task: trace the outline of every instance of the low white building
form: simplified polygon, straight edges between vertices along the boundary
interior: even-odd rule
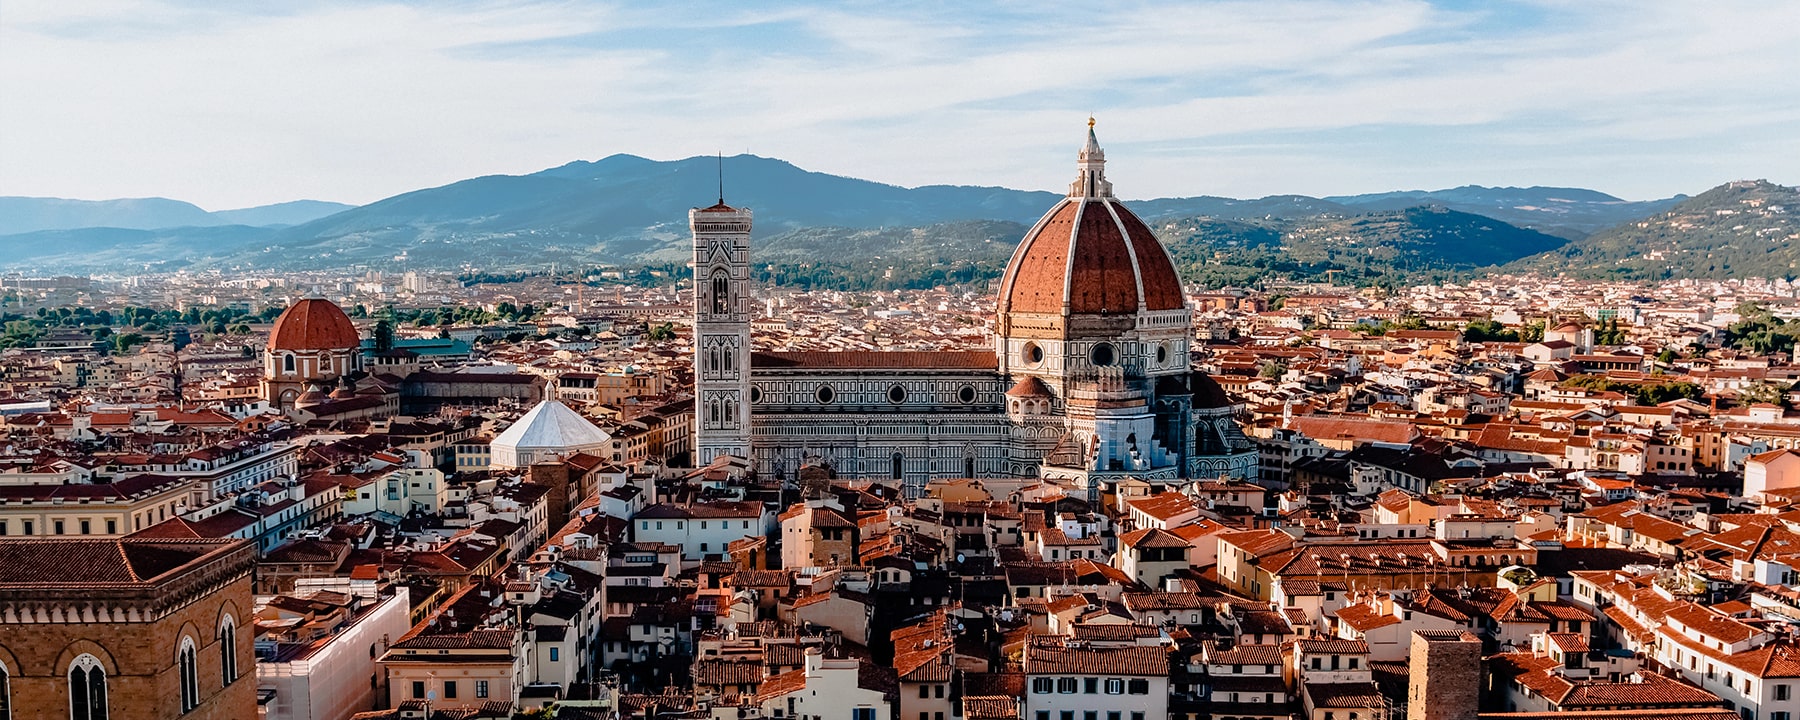
[[[866,686],[862,680],[866,675],[859,669],[864,661],[853,658],[827,658],[819,647],[813,646],[804,650],[803,669],[768,677],[761,685],[756,700],[762,708],[764,718],[795,720],[803,718],[830,718],[834,720],[890,720],[893,700],[883,690]]]
[[[396,585],[391,594],[376,594],[374,582],[348,579],[300,580],[300,591],[313,588],[350,594],[359,600],[326,642],[279,642],[262,639],[256,640],[256,675],[259,691],[271,697],[263,706],[265,720],[340,720],[358,712],[373,710],[379,694],[369,678],[376,676],[375,659],[387,650],[388,643],[406,634],[410,627],[408,588]],[[295,623],[299,620],[279,609],[280,602],[268,603],[274,598],[262,598],[265,604],[258,610],[258,624]],[[341,588],[328,587],[335,582],[347,585]]]
[[[681,547],[683,561],[696,564],[707,555],[725,555],[730,542],[753,536],[765,536],[774,530],[775,515],[760,502],[721,501],[702,504],[684,505],[665,503],[649,506],[632,518],[631,526],[634,540],[641,543],[663,543]]]
[[[1157,720],[1168,717],[1170,664],[1167,651],[1162,646],[1138,646],[1098,647],[1059,644],[1052,639],[1027,645],[1024,656],[1024,672],[1027,677],[1024,710],[1024,720]]]

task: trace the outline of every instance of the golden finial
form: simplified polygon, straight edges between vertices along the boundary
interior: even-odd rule
[[[1088,120],[1088,127],[1092,130],[1095,125],[1095,119],[1091,114]]]

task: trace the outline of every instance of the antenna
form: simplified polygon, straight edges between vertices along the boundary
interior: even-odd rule
[[[718,175],[719,197],[719,204],[724,206],[723,193],[723,155],[722,150],[718,152]]]

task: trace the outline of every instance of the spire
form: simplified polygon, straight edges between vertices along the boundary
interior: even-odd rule
[[[1095,120],[1091,115],[1088,120],[1088,130],[1086,142],[1078,153],[1078,178],[1070,185],[1069,198],[1109,198],[1113,195],[1111,185],[1104,177],[1104,152],[1099,145],[1094,129]]]

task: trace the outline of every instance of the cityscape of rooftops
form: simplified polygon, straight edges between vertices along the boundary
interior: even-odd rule
[[[1800,82],[1800,5],[1746,2],[1154,1],[1115,6],[543,1],[247,3],[8,0],[0,21],[0,497],[0,720],[1800,720]]]

